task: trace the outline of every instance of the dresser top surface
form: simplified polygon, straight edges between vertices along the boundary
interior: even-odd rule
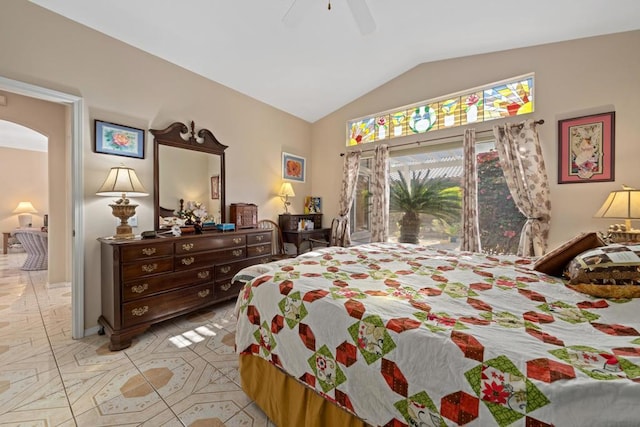
[[[144,239],[139,236],[131,239],[115,239],[111,237],[101,237],[96,240],[104,244],[115,245],[127,245],[144,244],[168,242],[178,242],[187,239],[198,239],[219,237],[269,232],[269,230],[254,228],[252,228],[230,231],[208,230],[203,232],[202,234],[196,234],[192,233],[179,236],[169,236],[159,235],[154,238],[148,238]]]

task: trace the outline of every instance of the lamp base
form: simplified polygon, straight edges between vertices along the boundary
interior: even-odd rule
[[[135,210],[138,205],[124,204],[112,204],[108,205],[111,206],[113,215],[121,220],[121,222],[116,229],[116,234],[112,237],[115,239],[131,239],[135,237],[132,231],[131,227],[128,223],[128,219],[134,215],[135,215]]]
[[[21,214],[18,216],[19,222],[19,228],[23,229],[32,227],[32,215],[30,214]]]

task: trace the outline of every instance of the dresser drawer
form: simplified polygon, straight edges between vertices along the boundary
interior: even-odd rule
[[[223,280],[230,279],[239,271],[243,268],[260,263],[262,263],[255,258],[251,259],[247,259],[239,261],[226,263],[217,265],[214,268],[214,275],[216,283],[217,283]],[[265,263],[270,261],[270,257],[266,256],[263,261]]]
[[[150,277],[145,279],[127,282],[123,286],[123,300],[128,301],[149,296],[155,293],[176,289],[181,287],[210,282],[213,280],[213,271],[209,268],[199,268],[201,269],[192,270],[170,274]]]
[[[163,258],[156,258],[138,261],[124,264],[122,268],[122,275],[123,281],[127,281],[138,278],[172,271],[173,269],[173,257],[165,257]]]
[[[175,242],[175,254],[183,254],[218,249],[228,247],[244,246],[246,243],[246,236],[242,235],[230,235],[226,236],[222,234],[218,235],[214,234],[208,238],[194,238],[190,239],[188,238]]]
[[[210,267],[214,263],[215,259],[215,252],[199,252],[197,253],[188,254],[177,256],[175,258],[175,271],[180,271],[190,269],[200,268],[205,267]]]
[[[271,254],[271,246],[270,242],[265,244],[249,246],[247,248],[247,257],[253,257]]]
[[[267,232],[252,234],[247,235],[247,244],[249,245],[260,244],[268,243],[266,242],[271,242],[272,238],[272,233],[273,232],[269,231]]]
[[[130,261],[155,257],[169,256],[173,254],[173,243],[169,242],[164,242],[162,243],[154,241],[146,245],[136,245],[128,247],[124,247],[121,252],[122,261]]]
[[[237,248],[220,250],[212,252],[213,256],[213,262],[218,263],[228,261],[246,259],[246,247],[239,247]]]
[[[222,300],[229,299],[237,297],[244,284],[243,282],[238,281],[234,283],[231,282],[232,277],[219,281],[215,281],[215,286],[216,300]]]
[[[161,294],[156,296],[152,296],[123,304],[122,314],[124,327],[130,327],[130,326],[158,319],[178,312],[195,308],[210,303],[214,301],[214,287],[211,283],[202,285],[185,288],[171,292]]]

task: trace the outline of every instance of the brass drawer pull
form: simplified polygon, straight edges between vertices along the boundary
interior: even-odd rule
[[[193,257],[189,257],[187,258],[182,258],[181,261],[182,264],[187,266],[192,264],[195,260],[195,258]]]
[[[147,306],[142,306],[144,307],[135,308],[131,310],[131,314],[138,317],[142,316],[148,312],[149,307]]]
[[[156,248],[155,248],[151,247],[153,248],[144,248],[142,249],[142,253],[147,256],[148,256],[152,255],[156,253]]]
[[[221,285],[221,289],[224,291],[228,291],[231,288],[232,284],[230,283],[226,283],[228,284]]]
[[[183,244],[182,245],[182,249],[185,251],[191,251],[189,250],[193,249],[194,245],[193,243],[185,243]]]
[[[232,252],[233,256],[238,257],[240,257],[242,254],[242,250],[238,249],[237,250],[233,250]]]
[[[210,294],[210,290],[208,289],[204,290],[202,290],[198,292],[198,296],[202,298],[204,298]]]
[[[238,244],[242,242],[242,238],[233,238],[233,242],[236,244]]]
[[[204,279],[209,277],[209,272],[208,270],[206,271],[202,271],[197,273],[197,277],[201,279]]]
[[[148,285],[149,284],[145,283],[141,285],[136,285],[131,287],[132,292],[141,294],[141,293],[145,292],[148,288]]]
[[[220,269],[223,274],[229,273],[231,271],[231,267],[229,266],[222,266]]]
[[[256,248],[256,251],[259,253],[263,253],[265,250],[266,249],[262,246],[260,246]]]
[[[261,242],[264,238],[265,237],[261,235],[257,235],[259,236],[256,236],[256,241]]]
[[[158,268],[158,265],[155,263],[151,264],[142,265],[142,268],[141,266],[142,271],[148,273],[152,272]]]

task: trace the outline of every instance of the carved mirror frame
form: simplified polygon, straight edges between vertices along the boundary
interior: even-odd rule
[[[159,185],[161,171],[159,169],[159,147],[162,145],[206,153],[220,156],[220,189],[219,193],[220,203],[220,222],[224,223],[226,219],[225,186],[225,154],[224,152],[227,147],[218,141],[211,131],[207,129],[200,129],[196,135],[194,122],[190,121],[190,128],[186,125],[177,121],[164,129],[149,129],[154,138],[154,226],[157,231],[159,228],[159,219],[161,211]],[[206,182],[210,177],[203,177]]]

